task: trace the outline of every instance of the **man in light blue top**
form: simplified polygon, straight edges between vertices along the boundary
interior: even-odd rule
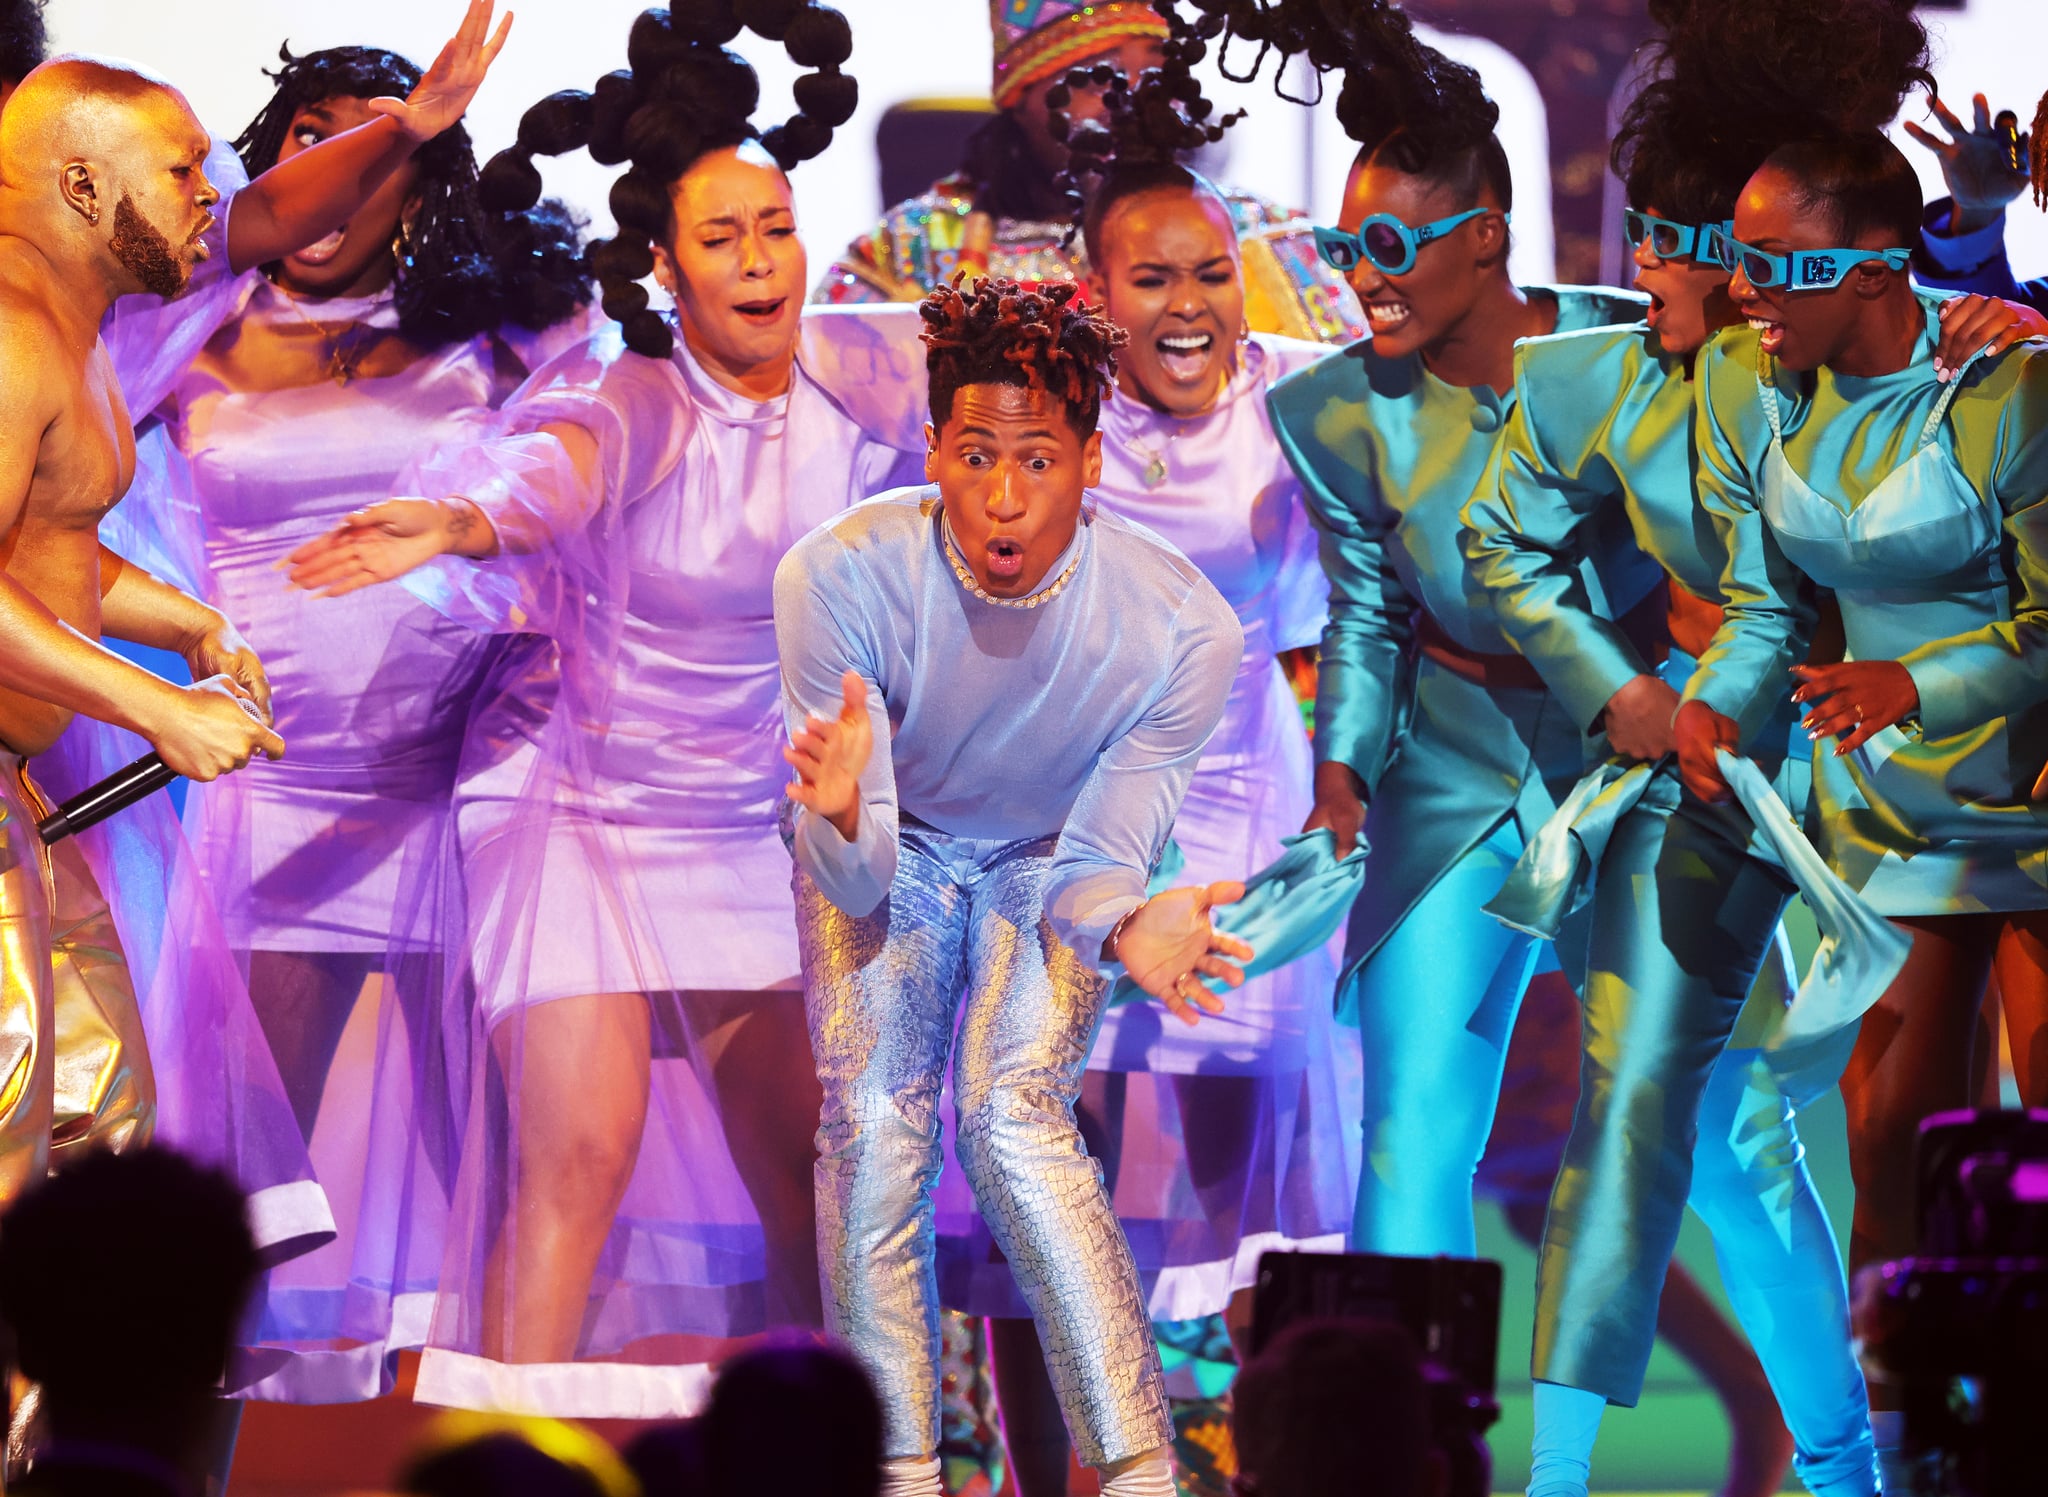
[[[791,828],[808,1016],[824,1093],[816,1183],[828,1329],[851,1344],[876,1382],[887,1417],[885,1492],[938,1497],[938,1309],[931,1190],[941,1165],[937,1100],[952,1049],[961,1166],[1031,1308],[1071,1435],[1110,1497],[1173,1497],[1169,1421],[1160,1366],[1129,1248],[1073,1121],[1073,1107],[1111,974],[1120,968],[1187,1022],[1221,1007],[1199,978],[1237,984],[1250,947],[1211,928],[1208,908],[1240,897],[1242,885],[1220,884],[1146,896],[1147,880],[1237,672],[1243,641],[1235,613],[1195,566],[1151,533],[1085,503],[1102,463],[1096,420],[1122,335],[1060,285],[1029,294],[1007,281],[940,290],[923,304],[931,374],[928,488],[886,494],[813,531],[786,556],[776,576],[775,617],[792,741]]]

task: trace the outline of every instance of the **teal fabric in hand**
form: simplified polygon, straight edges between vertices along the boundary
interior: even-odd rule
[[[1755,826],[1757,836],[1797,886],[1821,933],[1821,940],[1781,1025],[1765,1044],[1769,1050],[1780,1051],[1821,1041],[1860,1021],[1902,970],[1911,942],[1900,928],[1878,913],[1826,865],[1756,765],[1722,750],[1717,757],[1721,770]]]
[[[1335,858],[1333,834],[1324,828],[1283,838],[1281,856],[1247,881],[1243,900],[1216,909],[1213,922],[1217,928],[1251,944],[1256,956],[1243,966],[1247,978],[1282,967],[1327,943],[1344,921],[1363,884],[1367,849],[1362,839],[1346,858]],[[1172,886],[1184,860],[1170,841],[1152,882],[1151,894]],[[1127,974],[1119,978],[1108,1001],[1117,1004],[1143,999],[1147,996]],[[1219,979],[1203,978],[1212,990],[1227,997],[1228,989]]]

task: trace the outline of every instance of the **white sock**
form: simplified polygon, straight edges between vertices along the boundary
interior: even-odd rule
[[[1171,1457],[1165,1447],[1103,1468],[1101,1474],[1100,1497],[1176,1497],[1176,1487]]]
[[[1527,1491],[1528,1497],[1587,1497],[1590,1474],[1590,1458],[1607,1401],[1602,1395],[1565,1385],[1540,1381],[1534,1384],[1534,1426],[1531,1475]]]
[[[888,1460],[883,1463],[881,1474],[882,1479],[879,1497],[944,1497],[939,1459],[919,1457]]]

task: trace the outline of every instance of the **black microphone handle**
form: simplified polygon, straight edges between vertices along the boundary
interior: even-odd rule
[[[37,826],[45,846],[91,827],[167,786],[179,776],[153,751],[66,801]]]

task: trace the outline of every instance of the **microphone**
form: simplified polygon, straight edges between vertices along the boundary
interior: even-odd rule
[[[38,833],[46,846],[89,828],[169,785],[178,776],[154,751],[95,784],[63,803],[37,826]]]

